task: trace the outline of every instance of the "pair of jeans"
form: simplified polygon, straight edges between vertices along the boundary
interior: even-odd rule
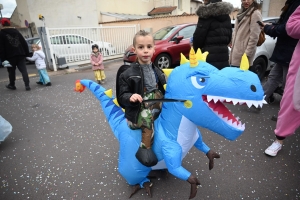
[[[16,74],[16,68],[18,68],[22,75],[25,86],[29,86],[29,77],[27,71],[25,57],[21,56],[17,56],[19,57],[15,57],[8,59],[8,60],[12,67],[7,67],[7,69],[9,76],[9,81],[11,86],[15,86]]]
[[[40,78],[39,82],[42,82],[44,85],[50,82],[50,78],[49,77],[46,69],[39,69],[38,71]]]
[[[278,86],[282,83],[282,88],[284,89],[286,81],[286,78],[288,70],[288,64],[286,65],[284,65],[276,63],[274,67],[271,70],[268,76],[268,78],[264,85],[263,84],[263,89],[266,96],[265,95],[265,99],[269,99],[269,98],[274,92]]]

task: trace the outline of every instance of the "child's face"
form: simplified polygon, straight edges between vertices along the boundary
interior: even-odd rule
[[[155,51],[155,47],[153,37],[148,35],[146,36],[137,36],[136,39],[136,44],[133,48],[134,51],[137,55],[138,60],[140,64],[149,64],[151,63],[151,59]]]
[[[34,51],[37,51],[37,47],[32,47],[33,52]]]
[[[93,52],[96,53],[98,52],[98,49],[97,48],[93,48]]]

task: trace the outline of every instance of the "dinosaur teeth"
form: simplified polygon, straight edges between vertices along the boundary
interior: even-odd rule
[[[215,104],[217,102],[220,100],[215,98],[213,99]]]
[[[214,98],[212,96],[207,96],[207,101],[209,102]]]
[[[206,96],[207,102],[211,102],[213,100],[214,103],[217,103],[218,101],[223,102],[228,102],[226,103],[232,102],[234,106],[235,105],[241,105],[245,104],[250,108],[252,106],[258,107],[262,107],[263,104],[267,104],[267,103],[264,98],[266,97],[264,96],[265,97],[261,100],[250,100],[240,99],[228,98],[217,96],[208,95]]]
[[[232,100],[234,106],[235,105],[238,103],[238,100]]]

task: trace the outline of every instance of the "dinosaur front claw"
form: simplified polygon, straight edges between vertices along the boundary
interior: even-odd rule
[[[197,193],[197,186],[200,185],[200,181],[196,178],[191,175],[190,176],[187,181],[191,184],[191,188],[190,195],[189,199],[191,199],[195,197]]]
[[[147,193],[151,198],[152,196],[151,191],[152,183],[150,182],[145,182],[143,185],[143,186],[145,189]],[[130,198],[141,189],[140,185],[138,184],[133,187],[133,191],[130,196],[129,198]]]

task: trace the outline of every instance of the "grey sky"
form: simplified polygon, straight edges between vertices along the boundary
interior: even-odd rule
[[[10,18],[16,6],[16,1],[14,0],[0,0],[0,4],[4,5],[3,6],[3,10],[1,10],[2,16],[3,17]]]
[[[5,17],[10,18],[16,6],[16,1],[14,0],[0,0],[0,4],[2,4],[4,9],[2,10],[1,11],[3,17]],[[240,9],[241,0],[224,0],[222,1],[230,2],[232,3],[234,7],[239,7]]]

